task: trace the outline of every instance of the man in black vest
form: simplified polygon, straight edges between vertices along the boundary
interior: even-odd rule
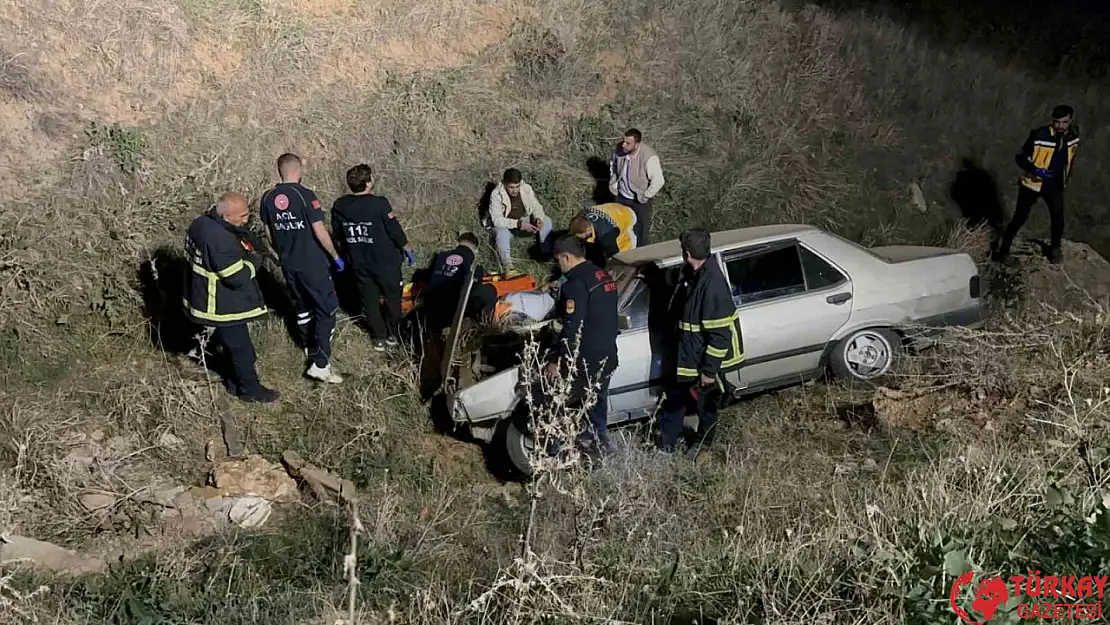
[[[267,314],[260,289],[255,279],[261,260],[249,242],[250,236],[245,226],[249,213],[246,198],[236,193],[222,195],[210,211],[194,219],[188,230],[185,245],[185,256],[191,267],[185,277],[184,304],[188,317],[197,324],[214,329],[213,336],[223,347],[231,367],[224,380],[229,391],[245,402],[274,402],[279,396],[278,392],[261,385],[255,368],[256,354],[246,323]]]
[[[1073,123],[1074,109],[1066,104],[1054,107],[1051,124],[1032,130],[1015,158],[1017,165],[1024,171],[1020,184],[1014,214],[992,256],[996,262],[1006,262],[1014,239],[1029,217],[1032,208],[1038,199],[1043,199],[1049,211],[1050,223],[1050,242],[1048,257],[1050,262],[1059,263],[1062,259],[1061,247],[1064,227],[1064,191],[1072,173],[1075,153],[1080,140],[1078,128]]]
[[[323,210],[314,192],[301,184],[303,169],[301,158],[287,152],[279,157],[277,166],[282,182],[262,196],[261,203],[261,218],[267,229],[273,245],[280,257],[283,272],[293,300],[301,346],[312,359],[305,375],[316,380],[331,383],[342,383],[342,378],[330,368],[331,338],[339,305],[329,271],[330,261],[334,261],[337,270],[342,271],[344,266],[325,227]],[[309,327],[314,321],[315,330],[310,340]]]

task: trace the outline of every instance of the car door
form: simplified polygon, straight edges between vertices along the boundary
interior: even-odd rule
[[[832,336],[850,319],[853,284],[848,274],[829,260],[795,239],[731,251],[721,256],[739,314],[745,359],[741,369],[728,377],[733,386],[752,389],[799,382],[820,370],[822,354]]]
[[[611,377],[609,399],[609,422],[614,423],[649,416],[662,392],[661,385],[666,360],[673,350],[666,349],[675,339],[668,335],[669,322],[667,318],[674,289],[674,269],[664,270],[650,264],[641,270],[632,284],[628,287],[629,295],[621,300],[619,309],[620,329],[617,340],[619,364]]]

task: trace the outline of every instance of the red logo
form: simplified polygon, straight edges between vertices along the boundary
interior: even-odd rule
[[[447,265],[452,266],[452,267],[461,265],[463,262],[463,257],[458,254],[453,254],[448,256],[445,261]]]
[[[287,196],[283,194],[278,194],[274,199],[274,204],[277,209],[283,211],[289,209],[289,200]]]
[[[985,625],[997,616],[1012,597],[1025,600],[1017,606],[1016,614],[1019,619],[1043,618],[1048,619],[1085,619],[1096,620],[1102,618],[1102,600],[1105,586],[1110,576],[1063,576],[1041,575],[1040,571],[1032,572],[1027,576],[1011,576],[1008,581],[999,576],[982,578],[976,585],[972,583],[978,573],[969,570],[954,581],[950,593],[950,607],[960,620],[971,625]],[[969,611],[957,603],[964,586],[972,586],[974,592]]]
[[[975,589],[975,596],[971,605],[973,611],[982,614],[983,621],[973,620],[967,611],[956,603],[963,586],[970,584],[975,576],[975,571],[969,571],[955,580],[950,593],[950,604],[953,610],[961,620],[972,625],[983,625],[995,616],[999,607],[1005,604],[1009,599],[1009,592],[1004,581],[999,577],[982,579]]]

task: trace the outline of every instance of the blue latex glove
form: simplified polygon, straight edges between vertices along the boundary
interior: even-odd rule
[[[404,255],[407,261],[408,266],[413,266],[415,262],[416,258],[415,251],[410,249],[404,250]]]
[[[343,272],[345,268],[345,263],[341,257],[336,257],[334,260],[334,264],[337,272]]]
[[[1054,176],[1053,172],[1047,169],[1036,169],[1036,175],[1042,179],[1046,179],[1053,178]]]

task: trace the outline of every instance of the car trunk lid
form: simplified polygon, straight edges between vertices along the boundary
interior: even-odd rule
[[[899,263],[928,258],[958,254],[962,252],[948,248],[923,246],[894,245],[869,248],[872,252],[890,263]]]

